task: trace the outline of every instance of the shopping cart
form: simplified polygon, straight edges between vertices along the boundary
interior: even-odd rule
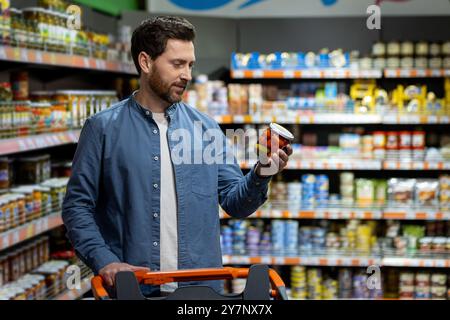
[[[129,272],[117,272],[115,279],[115,299],[120,300],[233,300],[288,300],[285,285],[278,273],[266,265],[254,265],[249,268],[234,268],[230,267],[206,269],[201,269],[181,270],[170,272],[147,272],[143,271]],[[160,297],[148,298],[144,297],[139,288],[140,284],[154,285],[156,286],[171,282],[181,282],[215,280],[237,279],[238,278],[247,278],[245,289],[242,293],[222,294],[218,293],[208,286],[200,285],[196,285],[180,287],[165,297]],[[96,276],[91,279],[92,290],[96,300],[108,300],[112,299],[105,288],[103,280],[101,276]]]

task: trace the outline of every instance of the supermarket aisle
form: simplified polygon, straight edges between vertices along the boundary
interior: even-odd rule
[[[324,42],[320,47],[301,48],[309,41],[293,40],[290,46],[273,49],[274,43],[263,44],[246,39],[267,23],[274,27],[267,39],[287,31],[270,20],[222,18],[240,34],[241,39],[227,38],[213,27],[216,17],[193,18],[199,25],[199,43],[197,48],[199,65],[220,62],[220,54],[211,52],[203,40],[213,37],[231,47],[225,74],[194,69],[195,78],[184,95],[184,101],[215,119],[223,131],[239,135],[239,129],[245,130],[240,139],[229,136],[242,171],[246,174],[256,162],[255,146],[261,133],[271,123],[278,123],[294,134],[293,153],[286,169],[271,180],[267,203],[246,219],[232,219],[220,208],[222,258],[224,265],[248,267],[253,264],[269,264],[280,274],[287,286],[289,297],[294,300],[377,299],[449,300],[450,296],[450,38],[444,29],[430,36],[427,32],[419,33],[415,21],[423,16],[404,16],[401,21],[411,29],[401,38],[392,36],[392,30],[377,34],[373,43],[353,42],[361,48],[349,48]],[[32,7],[12,2],[1,9],[0,20],[0,300],[78,299],[89,292],[92,273],[79,261],[67,240],[61,218],[61,207],[79,134],[87,118],[110,107],[138,88],[137,75],[130,54],[131,22],[126,20],[132,13],[124,12],[122,16],[84,10],[94,17],[111,20],[120,27],[100,32],[90,24],[77,31],[67,27],[66,1],[37,1]],[[225,282],[227,292],[241,292],[246,284],[242,279]],[[78,273],[79,287],[67,287]],[[138,17],[149,15],[141,8],[133,13]],[[335,43],[345,43],[336,30]],[[438,21],[449,21],[450,11]],[[389,23],[395,25],[397,17],[389,16]]]

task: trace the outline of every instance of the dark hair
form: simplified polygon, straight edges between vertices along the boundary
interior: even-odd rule
[[[141,73],[141,69],[139,65],[138,58],[139,54],[143,51],[149,55],[153,59],[155,59],[162,54],[165,50],[168,39],[176,39],[188,41],[193,41],[195,37],[195,28],[189,21],[182,17],[166,16],[157,16],[145,20],[134,30],[131,41],[131,52],[134,63],[139,74]]]

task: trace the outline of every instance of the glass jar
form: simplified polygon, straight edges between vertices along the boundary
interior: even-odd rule
[[[10,184],[9,177],[9,159],[5,157],[0,157],[0,191],[6,189],[8,189]]]

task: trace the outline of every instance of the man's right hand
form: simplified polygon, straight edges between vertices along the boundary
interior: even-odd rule
[[[107,285],[112,287],[114,284],[116,272],[117,273],[121,271],[150,271],[150,269],[146,267],[143,267],[133,266],[126,263],[111,263],[104,267],[99,271],[99,275],[102,276],[103,279]]]

